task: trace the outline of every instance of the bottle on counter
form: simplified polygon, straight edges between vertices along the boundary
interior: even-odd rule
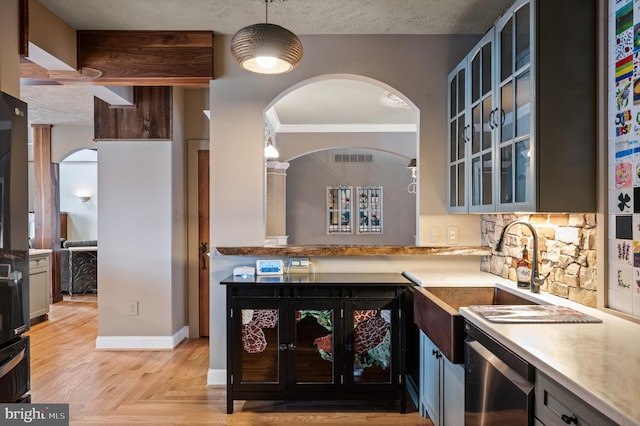
[[[532,265],[528,258],[528,251],[526,243],[522,253],[522,258],[518,261],[516,265],[517,285],[520,288],[529,288],[531,283],[531,279]]]

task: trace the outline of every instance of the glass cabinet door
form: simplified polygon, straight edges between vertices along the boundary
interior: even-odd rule
[[[345,313],[345,328],[348,333],[345,354],[347,356],[345,382],[355,386],[372,385],[389,385],[398,383],[398,370],[397,361],[400,357],[397,352],[399,339],[397,302],[365,301],[349,303]]]
[[[471,88],[470,99],[471,116],[470,189],[470,202],[469,211],[489,211],[493,209],[493,153],[494,145],[493,140],[494,130],[497,126],[496,117],[497,109],[493,107],[493,46],[494,32],[492,28],[481,40],[469,54]]]
[[[292,380],[296,386],[313,385],[316,390],[320,384],[335,385],[340,382],[336,377],[336,365],[342,363],[342,357],[340,356],[342,335],[341,331],[340,310],[334,302],[307,301],[292,304],[290,325],[291,329],[290,338],[294,345],[290,352],[289,369],[293,374]]]
[[[465,58],[449,75],[448,98],[448,201],[448,210],[454,212],[467,212],[466,191],[466,142],[471,139],[470,127],[467,123],[467,112],[466,108],[467,102],[467,62]]]
[[[233,308],[233,333],[240,333],[240,338],[233,338],[234,369],[233,374],[234,385],[239,389],[261,389],[267,387],[275,390],[286,388],[286,377],[281,376],[285,365],[287,350],[286,343],[280,340],[283,335],[282,324],[282,310],[278,302],[260,301],[236,303]]]
[[[531,0],[521,0],[514,5],[513,12],[505,15],[496,24],[498,51],[499,74],[498,78],[499,86],[499,110],[496,114],[499,137],[499,175],[497,192],[499,193],[497,211],[533,209],[534,178],[532,170],[532,101],[533,87],[531,63],[532,51],[532,43],[533,9]]]

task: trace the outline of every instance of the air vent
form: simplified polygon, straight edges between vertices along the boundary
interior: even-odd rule
[[[334,163],[373,163],[373,154],[334,154]]]

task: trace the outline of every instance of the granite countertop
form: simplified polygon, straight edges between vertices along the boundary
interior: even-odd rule
[[[496,285],[545,302],[568,307],[601,319],[603,323],[586,323],[582,324],[568,323],[541,324],[521,323],[493,323],[467,308],[460,308],[461,315],[478,327],[498,340],[537,369],[551,377],[575,395],[620,425],[640,425],[640,351],[637,343],[640,339],[640,324],[543,292],[534,294],[527,290],[518,289],[515,283],[487,273],[453,274],[420,272],[422,273],[404,273],[415,282],[425,287],[437,285]]]
[[[288,245],[286,246],[250,246],[228,247],[216,247],[214,253],[218,255],[247,256],[306,256],[310,257],[329,256],[371,256],[396,255],[400,256],[411,255],[487,255],[491,254],[491,248],[479,246],[435,246],[429,247],[407,246],[357,246],[335,245]]]

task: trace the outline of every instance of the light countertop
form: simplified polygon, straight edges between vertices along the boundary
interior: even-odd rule
[[[546,293],[534,294],[527,290],[518,289],[516,283],[488,273],[434,273],[424,272],[416,273],[404,272],[410,279],[424,287],[449,285],[454,286],[499,286],[530,298],[535,298],[545,302],[568,307],[602,319],[603,323],[557,323],[553,324],[501,323],[490,322],[467,308],[460,308],[461,315],[478,327],[494,337],[537,369],[551,377],[575,395],[620,425],[640,425],[640,324]]]
[[[29,249],[29,255],[31,256],[35,256],[53,253],[51,249]]]

